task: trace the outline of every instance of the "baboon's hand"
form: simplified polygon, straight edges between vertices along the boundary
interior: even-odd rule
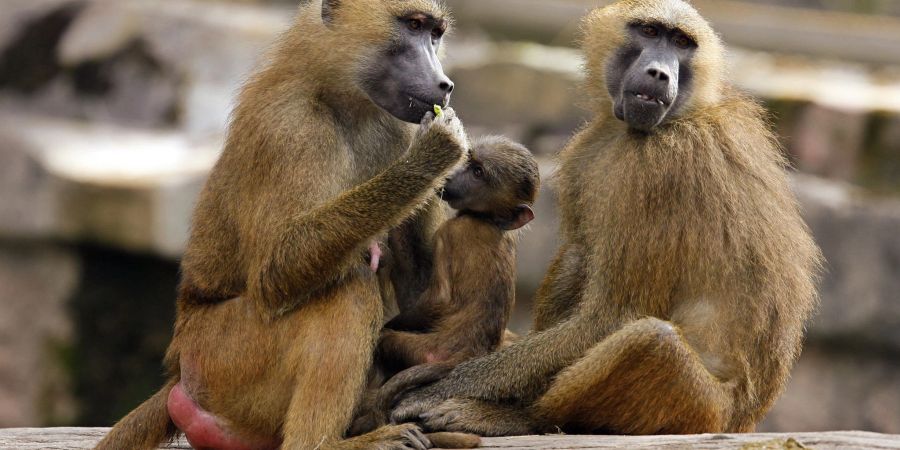
[[[472,433],[483,436],[505,436],[534,434],[536,430],[533,421],[522,409],[506,406],[497,406],[490,403],[472,399],[454,399],[444,401],[436,407],[420,416],[421,425],[424,430]]]
[[[384,426],[367,435],[360,436],[361,439],[368,438],[375,440],[369,444],[372,444],[362,448],[374,448],[386,450],[424,450],[432,448],[432,444],[419,427],[411,424],[396,425]]]
[[[452,108],[446,108],[440,117],[435,117],[434,112],[428,112],[422,120],[411,149],[410,159],[417,161],[426,161],[439,166],[444,170],[455,168],[466,160],[468,153],[468,139],[463,125]]]
[[[441,383],[439,382],[420,389],[414,390],[407,394],[398,402],[396,407],[391,411],[391,419],[392,423],[414,422],[421,420],[420,416],[434,409],[449,397],[444,395],[439,387]]]

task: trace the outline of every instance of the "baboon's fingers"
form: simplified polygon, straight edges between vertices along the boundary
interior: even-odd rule
[[[434,448],[460,449],[479,448],[481,443],[480,436],[474,434],[454,432],[436,432],[434,433],[426,433],[425,435],[431,442]]]

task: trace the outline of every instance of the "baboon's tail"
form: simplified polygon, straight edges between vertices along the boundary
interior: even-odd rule
[[[118,422],[95,448],[95,450],[154,450],[162,443],[172,439],[178,430],[168,415],[167,404],[169,393],[178,381],[176,378],[168,381],[164,387]]]

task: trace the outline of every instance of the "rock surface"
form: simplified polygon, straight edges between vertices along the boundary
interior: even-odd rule
[[[556,435],[483,438],[481,448],[490,449],[551,450],[572,449],[660,449],[664,450],[689,448],[696,449],[785,450],[799,450],[809,448],[824,450],[852,448],[885,449],[900,449],[900,436],[853,431],[823,433],[743,434],[714,434],[671,436],[596,436]],[[34,450],[91,449],[109,429],[106,428],[20,428],[0,430],[0,449]],[[192,448],[181,439],[159,448],[164,449],[188,449]]]
[[[881,353],[865,347],[849,347],[811,340],[806,346],[800,360],[792,373],[792,377],[786,391],[760,426],[759,431],[787,430],[822,431],[841,429],[856,429],[879,430],[886,433],[900,433],[900,375],[900,363],[889,353]]]
[[[839,341],[846,345],[870,346],[874,350],[900,353],[900,252],[900,200],[867,198],[857,189],[842,183],[804,176],[796,178],[795,189],[801,202],[804,216],[825,256],[825,275],[820,285],[821,305],[809,334],[810,339]],[[900,426],[900,415],[896,423]]]
[[[75,406],[72,402],[70,381],[61,353],[72,338],[72,329],[66,303],[70,294],[76,287],[80,271],[79,259],[72,252],[49,244],[19,243],[0,241],[0,337],[0,426],[23,426],[37,423],[67,423],[72,420]]]
[[[554,435],[495,438],[484,438],[482,448],[534,450],[593,449],[648,449],[671,450],[688,448],[693,449],[787,450],[864,448],[871,449],[890,449],[900,447],[897,436],[872,433],[851,432],[801,433],[788,433],[716,434],[669,436],[559,436]]]
[[[278,34],[291,20],[291,8],[286,6],[262,8],[232,3],[209,3],[186,0],[166,0],[164,8],[156,0],[101,0],[87,1],[35,0],[9,0],[0,5],[0,72],[0,109],[142,126],[178,126],[197,134],[221,133],[230,111],[233,92]]]
[[[221,143],[218,139],[194,140],[181,133],[131,130],[114,126],[5,114],[0,114],[0,171],[7,172],[2,182],[0,209],[0,235],[13,238],[52,239],[98,243],[139,252],[150,252],[176,258],[183,249],[193,205],[208,172],[219,154]]]

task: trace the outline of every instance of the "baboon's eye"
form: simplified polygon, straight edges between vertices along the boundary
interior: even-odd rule
[[[407,23],[409,28],[414,31],[418,31],[422,29],[424,27],[424,23],[421,19],[415,18],[411,19],[409,19]]]
[[[480,166],[475,166],[473,169],[473,175],[478,179],[483,179],[485,174],[484,169]]]
[[[432,30],[432,38],[436,40],[441,38],[445,32],[444,28],[436,27]]]
[[[692,45],[692,41],[686,35],[680,34],[673,38],[673,42],[677,47],[682,48],[687,48]]]
[[[645,25],[641,27],[641,31],[645,36],[652,37],[656,37],[658,36],[658,32],[657,28],[651,25]]]

